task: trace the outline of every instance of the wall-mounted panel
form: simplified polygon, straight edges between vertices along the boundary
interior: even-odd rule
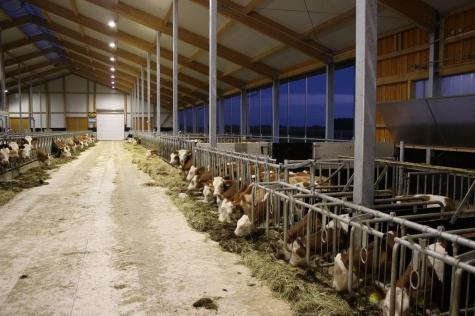
[[[97,94],[96,97],[96,109],[99,110],[124,110],[124,99],[123,94]]]
[[[76,112],[74,113],[81,112],[86,113],[87,111],[87,94],[80,94],[74,93],[76,94],[66,94],[67,113],[68,112]]]

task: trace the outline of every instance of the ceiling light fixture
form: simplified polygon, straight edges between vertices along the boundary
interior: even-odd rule
[[[107,24],[110,28],[115,28],[117,25],[115,21],[114,20],[110,20]]]
[[[111,75],[111,79],[114,79],[116,77],[113,75]]]
[[[6,93],[8,93],[8,90],[6,89],[3,91]]]
[[[109,45],[110,48],[115,48],[116,46],[115,42],[110,42]]]
[[[115,81],[112,81],[111,84],[114,85],[115,85]]]
[[[113,72],[115,72],[116,69],[113,67],[112,67],[109,69]]]
[[[113,62],[115,61],[115,57],[111,56],[113,57],[110,57],[110,61]]]

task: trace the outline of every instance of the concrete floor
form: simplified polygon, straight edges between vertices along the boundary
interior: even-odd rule
[[[239,257],[233,254],[222,252],[214,242],[208,241],[205,235],[193,231],[188,227],[184,218],[160,188],[144,186],[151,180],[132,165],[130,156],[119,142],[99,142],[97,146],[81,154],[80,158],[54,171],[48,185],[22,192],[6,205],[0,208],[0,315],[115,315],[119,314],[142,315],[194,315],[216,314],[216,312],[192,307],[193,302],[204,296],[217,298],[218,315],[287,315],[291,313],[287,304],[273,297],[271,292],[251,276],[248,269],[237,263]]]

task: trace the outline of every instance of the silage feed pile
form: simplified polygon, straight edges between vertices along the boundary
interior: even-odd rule
[[[233,233],[235,226],[218,222],[217,208],[216,204],[206,204],[200,201],[201,197],[195,197],[179,198],[179,193],[184,192],[187,184],[178,170],[157,157],[145,159],[146,150],[143,146],[124,143],[125,148],[132,153],[132,161],[138,168],[146,173],[155,181],[157,185],[168,189],[167,192],[178,208],[182,211],[191,227],[199,231],[208,233],[210,238],[218,243],[224,250],[240,254],[242,259],[242,263],[249,268],[254,276],[262,281],[280,297],[288,301],[294,311],[301,315],[351,315],[359,312],[350,307],[347,302],[330,288],[328,279],[324,280],[310,281],[303,276],[307,272],[299,268],[295,268],[284,262],[277,260],[274,256],[274,241],[269,241],[263,236],[256,235],[251,238],[236,238]]]
[[[48,184],[47,180],[50,178],[48,170],[52,170],[60,167],[60,166],[78,158],[81,152],[78,152],[69,157],[53,158],[52,157],[50,167],[40,163],[39,167],[32,168],[10,181],[0,182],[0,206],[2,206],[9,202],[17,194],[26,189]]]

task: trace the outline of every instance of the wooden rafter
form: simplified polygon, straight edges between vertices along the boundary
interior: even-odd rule
[[[76,14],[72,11],[67,9],[47,0],[29,0],[30,3],[42,9],[69,20],[79,25],[79,26],[89,28],[100,33],[116,39],[120,42],[124,42],[147,52],[153,52],[154,43],[149,42],[131,34],[119,30],[113,31],[102,23],[88,17]],[[208,69],[206,65],[190,60],[183,56],[179,56],[179,62],[181,65],[199,73],[206,75],[208,74]],[[218,79],[229,85],[239,88],[245,86],[244,82],[236,78],[223,76],[222,72],[218,72]],[[162,48],[161,54],[163,58],[172,60],[172,53],[169,49]],[[86,37],[83,33],[82,37]]]
[[[284,26],[258,13],[252,12],[246,15],[245,8],[230,0],[219,0],[218,11],[225,16],[245,25],[267,36],[296,49],[304,53],[313,58],[315,58],[327,63],[332,62],[332,52],[327,48],[315,42],[310,42],[304,41],[299,38],[299,34]],[[209,5],[208,1],[204,0],[190,0],[205,7]]]
[[[425,2],[421,0],[378,0],[380,4],[395,12],[407,18],[417,25],[423,29],[428,32],[432,32],[436,28],[437,24],[437,17],[438,13],[435,9]]]
[[[172,35],[172,27],[170,23],[165,23],[165,21],[156,16],[119,1],[116,3],[106,0],[85,0],[120,15],[145,26],[161,32],[170,36]],[[278,74],[277,70],[271,67],[261,63],[252,63],[251,58],[235,50],[229,48],[222,45],[218,44],[218,56],[234,63],[238,64],[264,76],[272,78]],[[208,39],[191,31],[180,27],[179,29],[180,39],[182,41],[204,50],[208,50]]]

